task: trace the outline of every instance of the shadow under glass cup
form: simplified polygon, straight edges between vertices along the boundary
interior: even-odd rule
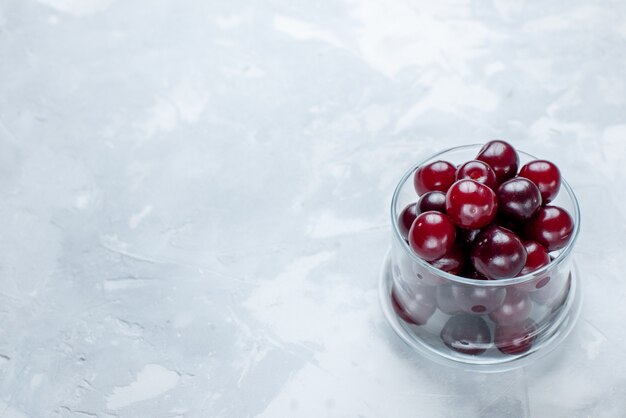
[[[404,341],[423,355],[440,363],[466,369],[488,372],[504,371],[519,367],[556,347],[571,331],[580,311],[581,299],[578,273],[572,258],[572,251],[579,231],[580,219],[578,203],[572,190],[563,178],[558,197],[550,204],[562,207],[573,217],[574,229],[567,245],[560,250],[550,253],[552,260],[548,265],[525,276],[495,280],[478,280],[452,275],[437,269],[417,256],[402,237],[398,227],[398,217],[403,208],[418,199],[413,184],[413,174],[418,167],[437,160],[444,160],[456,165],[475,158],[482,145],[467,145],[443,151],[417,164],[403,176],[394,193],[391,209],[392,227],[391,248],[381,272],[380,297],[384,312],[391,326]],[[519,150],[520,166],[537,158]]]

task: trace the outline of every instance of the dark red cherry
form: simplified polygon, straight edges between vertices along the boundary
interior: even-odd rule
[[[401,235],[407,241],[409,231],[414,221],[418,215],[416,203],[411,203],[405,207],[402,211],[399,216],[398,223],[398,228]]]
[[[445,284],[436,287],[436,297],[437,307],[444,313],[449,315],[453,315],[461,313],[461,309],[458,305],[453,291],[453,285]]]
[[[463,164],[457,169],[456,176],[456,180],[467,179],[471,179],[485,185],[495,191],[497,183],[496,175],[492,168],[485,162],[477,160],[472,160]]]
[[[513,287],[507,288],[506,296],[500,307],[490,313],[490,317],[496,324],[505,326],[521,322],[527,319],[530,313],[532,307],[532,303],[528,298],[528,293],[520,291]]]
[[[496,287],[461,285],[453,285],[452,293],[456,302],[460,309],[467,313],[474,314],[487,314],[497,309],[504,301],[506,294],[506,290],[501,287]]]
[[[527,256],[525,266],[519,274],[519,276],[528,274],[541,268],[549,264],[551,260],[549,255],[546,249],[540,244],[531,240],[527,240],[523,243],[526,250]]]
[[[501,184],[498,189],[498,209],[500,214],[507,218],[517,222],[522,222],[529,219],[536,214],[541,206],[541,193],[535,184],[526,178],[520,177],[515,177]]]
[[[442,257],[434,261],[429,263],[438,269],[454,275],[459,275],[463,269],[465,262],[465,253],[459,244],[455,243],[451,249]]]
[[[507,218],[500,212],[499,212],[493,222],[494,223],[499,226],[509,230],[513,232],[520,237],[522,236],[523,228],[523,223],[518,223],[509,218]]]
[[[543,204],[546,204],[553,200],[557,195],[559,191],[561,183],[561,176],[558,167],[554,164],[545,160],[535,160],[526,164],[520,169],[519,176],[530,180],[539,188],[542,198]]]
[[[457,242],[465,248],[470,248],[472,243],[480,232],[480,229],[473,229],[457,228],[456,235]]]
[[[498,183],[501,183],[516,175],[519,163],[519,158],[517,153],[513,146],[506,142],[501,140],[494,140],[487,143],[482,147],[477,156],[476,159],[487,163],[493,170],[495,172]]]
[[[463,228],[472,229],[479,229],[489,224],[494,219],[497,212],[497,198],[493,190],[486,186],[473,180],[466,179],[458,181],[452,185],[446,194],[446,212],[452,221],[457,225]]]
[[[446,209],[445,204],[446,195],[444,192],[436,191],[431,191],[433,192],[428,192],[422,195],[418,201],[417,206],[417,214],[423,213],[429,211],[437,211],[442,213],[446,213]]]
[[[475,355],[483,354],[492,344],[492,339],[491,332],[488,325],[482,318],[472,315],[461,314],[450,318],[443,327],[440,334],[440,338],[445,345],[451,349],[464,354]]]
[[[561,249],[566,246],[573,232],[574,226],[573,221],[568,212],[561,208],[556,206],[546,206],[541,208],[537,214],[526,223],[525,228],[525,234],[527,238],[536,241],[545,247],[549,252]]]
[[[538,333],[538,328],[536,323],[529,319],[520,323],[503,326],[496,325],[495,332],[494,342],[497,348],[504,354],[515,355],[522,354],[528,351],[533,345]]]
[[[527,255],[526,264],[518,276],[529,274],[549,264],[551,260],[549,254],[545,248],[535,241],[528,240],[523,242]],[[550,280],[550,275],[545,274],[519,284],[514,285],[515,288],[522,291],[529,292],[535,291],[547,285]]]
[[[473,243],[471,251],[471,260],[476,270],[488,278],[493,279],[511,278],[517,276],[525,265],[527,256],[524,246],[518,237],[512,232],[504,228],[494,225],[492,225],[482,231]]]
[[[399,286],[394,285],[392,289],[391,296],[392,305],[396,314],[406,322],[416,325],[424,325],[435,311],[435,296],[433,287],[425,286],[414,287],[409,291]]]
[[[445,161],[436,161],[420,167],[416,170],[414,177],[414,186],[417,193],[421,195],[430,191],[439,191],[446,192],[456,179],[456,167],[450,163]]]
[[[432,261],[442,257],[451,249],[455,241],[455,237],[456,231],[454,226],[445,214],[433,211],[429,211],[419,215],[414,222],[409,232],[409,243],[414,252],[423,259],[427,261]]]

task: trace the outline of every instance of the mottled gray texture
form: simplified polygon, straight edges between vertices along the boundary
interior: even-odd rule
[[[1,0],[0,11],[0,417],[508,417],[621,417],[626,413],[626,284],[623,271],[626,260],[626,169],[626,4],[622,1],[408,1],[351,0],[331,2],[296,0],[243,1]],[[499,375],[475,375],[441,368],[417,357],[404,346],[385,323],[377,299],[377,274],[390,240],[388,208],[393,186],[407,167],[436,150],[497,137],[507,138],[520,148],[556,161],[580,197],[584,226],[575,255],[584,277],[584,314],[571,338],[556,354],[527,369]]]

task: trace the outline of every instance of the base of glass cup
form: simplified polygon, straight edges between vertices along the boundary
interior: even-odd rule
[[[390,252],[387,252],[380,274],[379,283],[379,297],[382,309],[388,322],[399,337],[407,344],[425,357],[437,363],[455,368],[486,373],[504,372],[526,366],[549,353],[562,343],[571,332],[575,325],[579,316],[582,304],[582,296],[580,291],[579,272],[575,262],[572,262],[571,283],[567,299],[561,309],[559,316],[554,319],[541,342],[537,343],[526,353],[516,356],[504,356],[496,358],[451,354],[445,350],[439,350],[429,345],[413,332],[410,327],[397,316],[391,304],[391,291],[393,280],[391,269],[391,261]]]

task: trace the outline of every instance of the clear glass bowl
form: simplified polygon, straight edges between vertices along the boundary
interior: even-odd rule
[[[415,165],[401,179],[394,193],[391,206],[392,230],[392,245],[381,272],[380,291],[381,302],[388,321],[399,336],[412,347],[425,356],[438,362],[467,369],[488,372],[504,371],[519,367],[555,348],[571,331],[580,311],[581,299],[578,273],[572,258],[572,251],[578,235],[580,223],[579,207],[573,191],[563,178],[559,196],[551,203],[567,210],[574,220],[574,230],[567,246],[550,254],[553,259],[550,264],[528,275],[498,280],[477,280],[452,275],[437,269],[417,256],[402,237],[398,228],[398,217],[403,208],[417,199],[413,184],[413,174],[418,167],[436,160],[446,160],[456,165],[474,158],[482,145],[467,145],[443,151]],[[537,158],[519,150],[520,166]]]

